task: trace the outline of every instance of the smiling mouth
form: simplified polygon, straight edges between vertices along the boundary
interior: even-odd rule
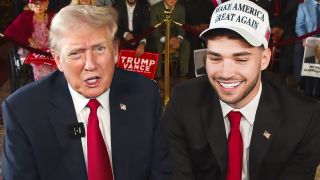
[[[241,83],[242,82],[238,82],[228,83],[218,82],[223,88],[232,89],[238,87]]]

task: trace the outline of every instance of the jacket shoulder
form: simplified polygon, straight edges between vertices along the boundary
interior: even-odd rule
[[[7,98],[6,101],[17,105],[22,105],[28,103],[33,103],[36,101],[45,101],[49,99],[49,94],[50,96],[51,92],[55,90],[54,88],[55,84],[59,81],[57,79],[62,78],[63,74],[58,71],[57,71],[40,80],[27,84],[24,86],[18,89]]]
[[[271,77],[268,75],[264,75],[262,78],[262,84],[263,88],[262,91],[265,91],[266,94],[271,95],[275,98],[276,98],[279,103],[282,107],[301,107],[301,110],[307,108],[311,106],[319,106],[319,104],[316,100],[309,97],[308,97],[302,93],[275,80]]]
[[[115,88],[120,89],[125,86],[126,87],[130,89],[134,89],[136,90],[140,89],[140,90],[144,91],[151,88],[153,89],[157,88],[155,81],[149,79],[137,73],[117,68],[116,69],[113,78],[112,82],[111,87],[113,90]]]
[[[176,85],[173,89],[172,92],[171,96],[175,96],[178,99],[183,99],[183,101],[198,101],[202,99],[203,99],[203,95],[208,93],[208,91],[212,91],[213,94],[214,92],[214,91],[210,84],[207,76],[205,75],[203,76],[191,79]]]

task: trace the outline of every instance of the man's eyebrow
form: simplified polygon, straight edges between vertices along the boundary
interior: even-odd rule
[[[67,49],[69,51],[67,52],[74,51],[84,51],[87,49],[83,47],[78,45],[73,45],[75,46],[72,46]],[[105,44],[107,41],[101,41],[103,42],[98,42],[93,44],[93,45],[90,46],[90,48],[96,48],[100,46]]]
[[[69,52],[67,53],[74,51],[83,51],[86,49],[82,47],[70,47],[66,49],[68,50],[65,52]]]
[[[100,46],[103,45],[107,44],[107,41],[101,41],[103,42],[98,42],[92,45],[91,44],[91,48],[95,48]]]
[[[213,51],[207,50],[207,54],[209,55],[218,56],[222,56],[218,53]]]
[[[245,51],[244,52],[240,52],[232,54],[232,56],[242,56],[251,55],[252,53]],[[221,56],[221,54],[213,51],[209,51],[208,49],[207,54],[210,55],[217,56]]]
[[[245,51],[243,52],[241,52],[233,54],[233,56],[242,56],[251,55],[252,53]]]

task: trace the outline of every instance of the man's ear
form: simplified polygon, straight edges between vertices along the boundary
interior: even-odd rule
[[[115,65],[118,61],[119,49],[119,42],[120,41],[116,40],[113,42],[114,50],[114,59]]]
[[[51,49],[51,53],[56,64],[58,69],[62,72],[63,72],[63,70],[61,62],[62,60],[60,56],[56,51],[52,50]]]
[[[271,54],[271,52],[270,48],[266,48],[268,49],[264,49],[262,53],[261,62],[261,71],[265,70],[268,66],[270,62],[272,52]]]
[[[118,61],[118,56],[116,56],[114,57],[115,63],[115,65]]]

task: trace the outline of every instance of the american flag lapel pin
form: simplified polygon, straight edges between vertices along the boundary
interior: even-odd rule
[[[120,109],[126,111],[127,109],[126,105],[122,103],[120,103]]]
[[[270,139],[271,135],[266,129],[263,134],[263,135],[266,139]]]

